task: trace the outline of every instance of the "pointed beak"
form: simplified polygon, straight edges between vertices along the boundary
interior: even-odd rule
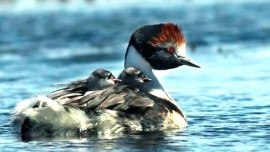
[[[152,80],[153,79],[151,79],[147,77],[146,77],[142,79],[144,82],[148,82]]]
[[[180,61],[183,65],[192,66],[190,67],[202,68],[200,66],[186,57],[177,55],[178,54],[175,54],[176,56]]]
[[[111,80],[116,83],[118,83],[122,81],[121,79],[113,78]]]
[[[189,59],[187,58],[182,58],[180,59],[182,64],[185,65],[198,68],[202,68],[200,66]]]

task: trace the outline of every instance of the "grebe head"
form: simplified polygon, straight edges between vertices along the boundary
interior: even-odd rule
[[[120,79],[115,78],[115,76],[109,71],[102,69],[98,69],[91,73],[87,80],[88,90],[88,91],[97,90],[103,89],[113,85],[121,81]]]
[[[120,74],[118,78],[122,80],[119,84],[126,85],[130,85],[136,87],[140,88],[138,89],[144,89],[142,88],[148,86],[148,85],[151,80],[151,79],[146,76],[143,72],[138,69],[134,67],[127,67],[129,68],[125,68]]]
[[[199,68],[200,66],[189,59],[186,55],[186,42],[183,34],[181,28],[174,24],[170,23],[163,24],[147,25],[138,29],[132,34],[127,51],[125,57],[125,67],[130,66],[134,66],[140,69],[139,64],[132,60],[132,56],[139,55],[141,56],[142,60],[144,60],[150,65],[152,69],[163,70],[175,68],[184,65],[186,65]],[[136,50],[136,53],[129,50]],[[138,59],[135,56],[134,59]]]

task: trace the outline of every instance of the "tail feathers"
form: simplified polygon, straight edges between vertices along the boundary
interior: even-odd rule
[[[74,137],[78,137],[90,135],[101,135],[115,133],[137,132],[144,131],[148,131],[161,130],[171,128],[182,128],[187,126],[186,122],[178,112],[173,113],[165,115],[158,115],[154,117],[145,118],[143,115],[126,113],[126,112],[105,109],[93,111],[89,111],[89,109],[81,109],[65,105],[62,105],[51,99],[45,96],[38,96],[38,97],[22,101],[18,103],[15,109],[13,117],[13,123],[18,126],[19,130],[24,137],[38,137],[55,136]]]
[[[31,112],[29,109],[28,113],[25,113],[26,115],[25,119],[21,127],[21,131],[22,135],[33,136],[31,137],[46,136],[74,136],[83,135],[83,133],[87,131],[89,128],[93,128],[96,124],[93,120],[90,120],[86,113],[82,110],[70,107],[63,108],[65,109],[63,110],[57,111],[53,109],[50,107],[42,107],[44,108],[39,108],[31,110]]]
[[[111,110],[102,110],[88,113],[82,110],[70,107],[65,107],[65,110],[61,111],[56,111],[49,107],[43,107],[45,108],[34,109],[28,114],[21,127],[21,132],[22,136],[27,138],[32,137],[46,137],[50,136],[73,137],[81,137],[95,135],[106,135],[114,133],[124,133],[132,131],[141,131],[142,129],[140,123],[137,118],[127,118],[124,113],[118,112]]]
[[[64,110],[64,108],[56,102],[45,96],[44,96],[40,95],[42,96],[37,96],[37,97],[24,100],[23,100],[18,103],[17,104],[14,111],[12,113],[12,118],[11,120],[13,124],[17,127],[20,127],[24,121],[26,117],[28,117],[32,115],[33,111],[34,111],[39,108],[45,107],[49,107],[55,111],[59,111]]]

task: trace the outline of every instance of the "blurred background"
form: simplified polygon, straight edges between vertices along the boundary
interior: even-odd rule
[[[203,150],[222,151],[267,151],[270,137],[269,128],[270,108],[270,79],[269,75],[270,55],[270,0],[264,0],[251,1],[245,0],[232,1],[224,0],[144,0],[132,0],[128,1],[114,0],[0,0],[0,96],[1,102],[0,129],[0,147],[4,150],[16,150],[20,147],[26,147],[26,151],[31,149],[34,144],[15,143],[20,141],[9,123],[11,114],[17,102],[42,94],[47,94],[56,89],[52,84],[60,82],[67,82],[88,77],[91,72],[99,67],[112,71],[116,77],[123,68],[124,55],[131,35],[136,28],[148,24],[156,24],[164,22],[172,22],[181,26],[187,41],[187,54],[195,61],[201,65],[201,69],[183,67],[170,71],[158,73],[164,87],[179,103],[188,117],[190,126],[188,131],[163,134],[154,139],[143,135],[134,137],[127,136],[124,140],[120,137],[113,141],[102,140],[101,141],[78,140],[80,146],[74,146],[74,141],[70,140],[61,141],[53,141],[50,146],[44,146],[42,141],[34,143],[38,150],[44,150],[49,147],[59,146],[57,150],[72,150],[67,147],[72,147],[76,150],[85,149],[102,149],[107,146],[111,149],[130,150],[146,146],[155,149],[205,151]],[[164,143],[159,146],[154,143],[149,143],[149,140]],[[124,147],[118,144],[120,142],[124,143]],[[136,140],[143,140],[144,145],[140,142]],[[97,142],[102,146],[96,147]]]

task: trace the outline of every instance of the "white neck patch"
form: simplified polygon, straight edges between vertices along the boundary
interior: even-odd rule
[[[127,55],[125,61],[125,68],[130,67],[135,67],[139,69],[146,75],[153,80],[150,81],[152,89],[149,93],[150,93],[161,98],[168,99],[168,100],[172,100],[174,101],[165,91],[164,89],[156,77],[153,72],[153,70],[151,66],[138,52],[133,46],[130,46],[128,49]]]
[[[141,56],[135,48],[131,45],[132,46],[129,46],[127,53],[127,55],[125,59],[125,68],[130,67],[135,67],[139,69],[148,76],[149,76],[148,74],[152,73],[152,68],[150,64]]]

